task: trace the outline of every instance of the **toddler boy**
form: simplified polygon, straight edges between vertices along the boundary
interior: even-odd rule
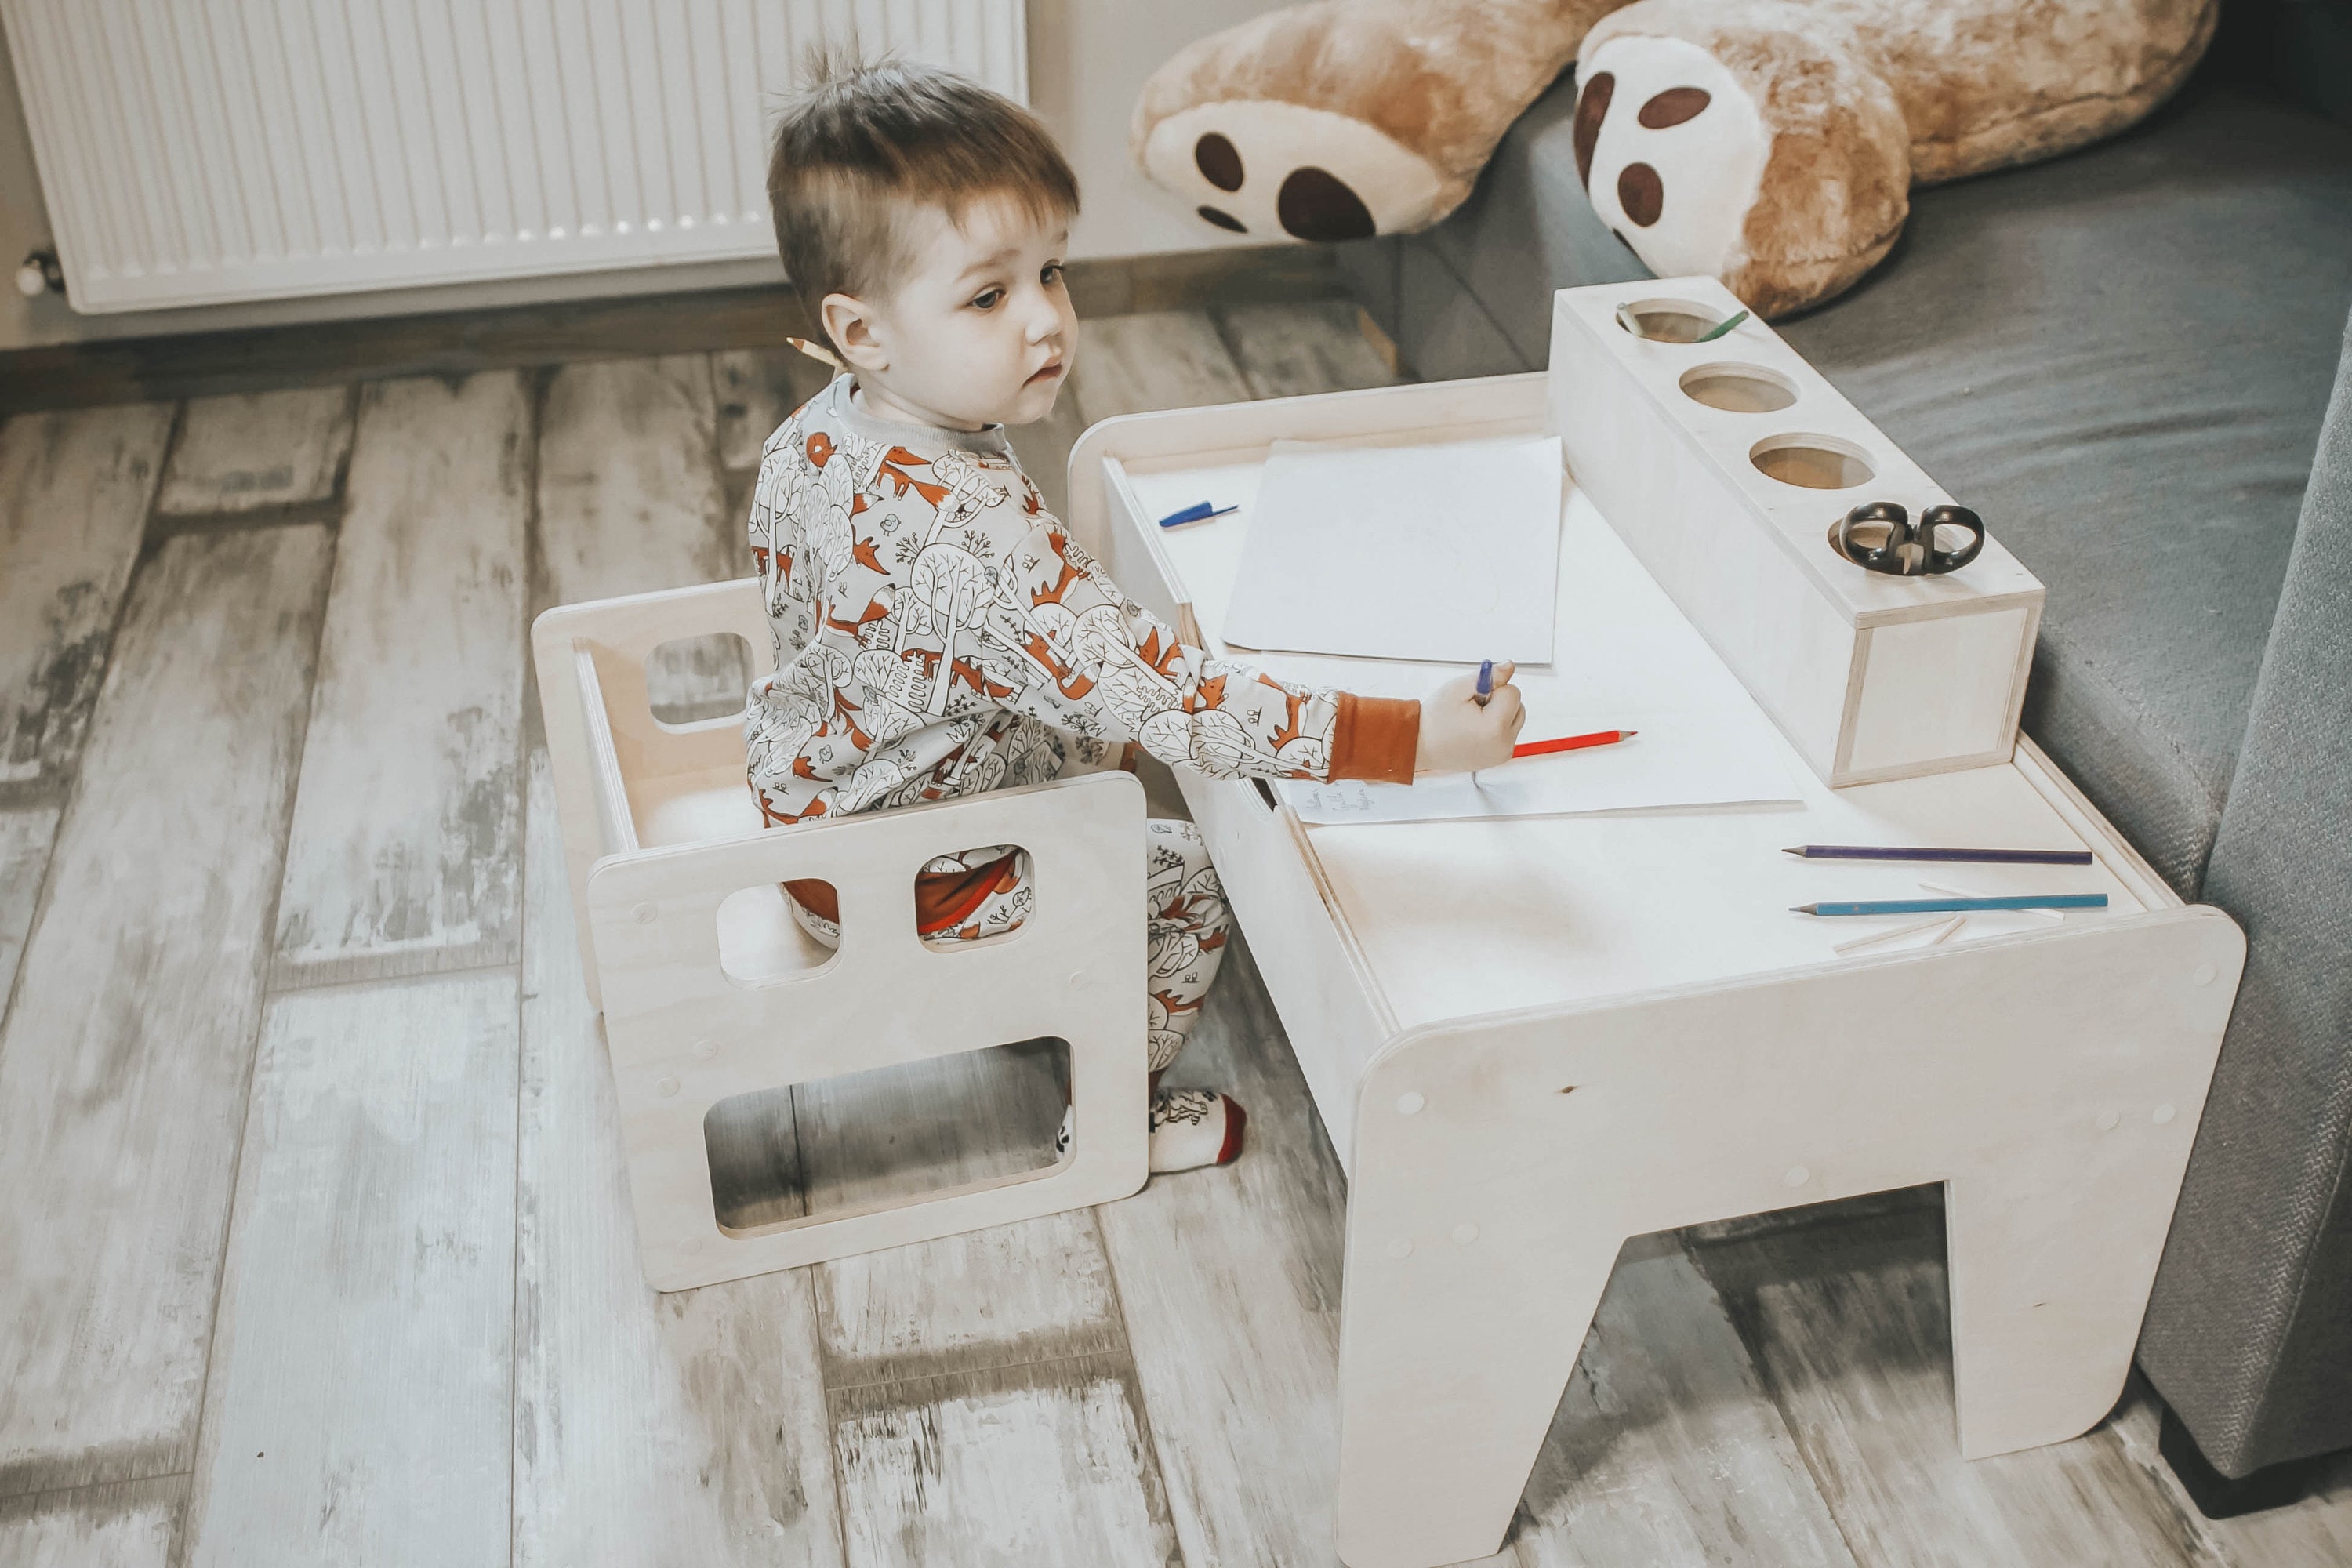
[[[1524,715],[1507,675],[1484,705],[1465,676],[1423,703],[1293,686],[1189,647],[1125,595],[1049,514],[1014,458],[1003,427],[1045,417],[1069,375],[1077,334],[1061,261],[1079,197],[1074,175],[1042,124],[1012,101],[952,75],[912,65],[826,69],[780,121],[768,184],[783,264],[847,369],[768,439],[749,521],[775,647],[777,673],[756,683],[747,720],[751,784],[766,824],[789,825],[1025,784],[1118,763],[1132,742],[1167,763],[1217,776],[1386,780],[1493,765],[1506,759]],[[1243,1109],[1223,1094],[1157,1089],[1158,1077],[1181,1048],[1221,960],[1229,922],[1216,873],[1192,823],[1153,819],[1146,835],[1151,1170],[1229,1162],[1240,1151]],[[917,880],[918,931],[930,942],[976,940],[1017,929],[1031,900],[1025,855],[992,846],[931,862]],[[787,884],[802,924],[830,944],[840,935],[829,886]]]

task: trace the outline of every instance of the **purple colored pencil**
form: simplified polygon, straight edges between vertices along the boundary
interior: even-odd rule
[[[1805,845],[1785,848],[1784,853],[1806,858],[2056,865],[2089,865],[2095,858],[2088,850],[2064,850],[1820,845]]]

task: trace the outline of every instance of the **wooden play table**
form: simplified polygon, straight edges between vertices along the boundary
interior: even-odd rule
[[[2182,903],[2033,744],[2014,735],[2014,693],[1994,693],[1998,759],[1832,790],[1794,744],[1785,757],[1798,805],[1385,825],[1304,826],[1277,791],[1255,783],[1181,779],[1349,1180],[1336,1546],[1351,1568],[1425,1568],[1497,1549],[1623,1241],[1670,1227],[1938,1181],[1947,1190],[1957,1414],[1962,1453],[1976,1458],[2074,1437],[2105,1416],[2121,1390],[2242,966],[2243,938],[2222,913]],[[1276,439],[1459,440],[1551,430],[1562,400],[1541,374],[1136,416],[1096,426],[1072,457],[1072,528],[1129,592],[1214,651],[1264,458]],[[2104,912],[1975,921],[1946,940],[1834,951],[1870,926],[1790,914],[1811,898],[1916,898],[1922,868],[1790,858],[1784,845],[1854,842],[1976,844],[2090,849],[2089,868],[1948,867],[1970,891],[2105,891]],[[1631,636],[1715,658],[1729,634],[1694,624],[1628,548],[1623,526],[1571,487],[1564,537],[1560,617],[1616,616]],[[1164,533],[1153,520],[1202,499],[1244,503],[1234,516]],[[1523,670],[1532,710],[1577,679],[1574,668]],[[1859,496],[1822,497],[1822,521]],[[1823,742],[1847,766],[1852,742]]]

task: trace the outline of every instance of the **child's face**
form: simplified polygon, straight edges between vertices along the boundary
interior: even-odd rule
[[[1076,320],[1062,275],[1066,224],[1042,225],[1010,197],[986,197],[967,205],[958,224],[941,208],[927,207],[908,217],[915,266],[877,300],[861,301],[841,294],[827,295],[822,305],[825,328],[858,374],[860,391],[877,412],[967,430],[993,423],[1025,425],[1048,414],[1068,374],[1075,350]]]

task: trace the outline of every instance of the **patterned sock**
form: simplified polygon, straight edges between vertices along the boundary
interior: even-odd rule
[[[1242,1150],[1247,1114],[1239,1103],[1223,1093],[1196,1089],[1157,1089],[1158,1072],[1151,1074],[1154,1088],[1149,1117],[1148,1169],[1155,1174],[1233,1163]],[[1068,1155],[1073,1136],[1074,1107],[1066,1106],[1054,1142],[1056,1160]]]
[[[1150,1113],[1149,1169],[1156,1174],[1230,1163],[1241,1153],[1246,1118],[1241,1104],[1223,1093],[1201,1089],[1160,1089],[1153,1094]]]

